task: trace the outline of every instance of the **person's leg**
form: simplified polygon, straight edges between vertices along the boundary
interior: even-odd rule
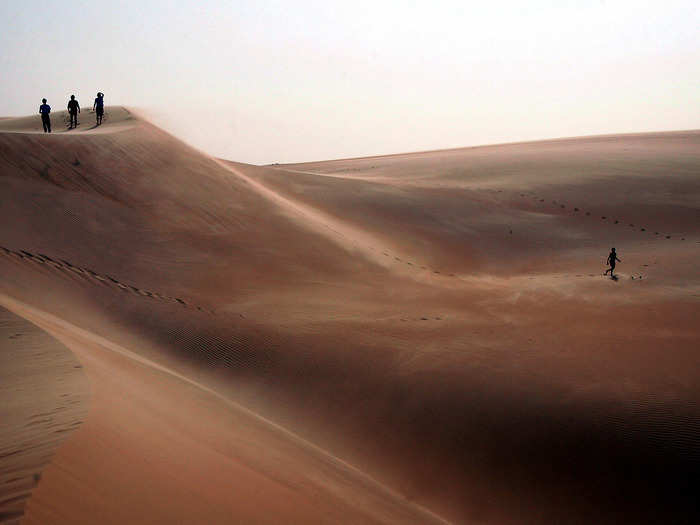
[[[46,120],[42,114],[41,121],[42,119],[43,130],[45,134],[48,130],[47,129],[47,124]]]
[[[46,120],[48,129],[48,132],[51,133],[51,125],[50,116],[47,116]]]

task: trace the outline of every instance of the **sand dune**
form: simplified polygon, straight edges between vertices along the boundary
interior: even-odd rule
[[[591,523],[694,521],[697,511],[690,483],[698,479],[700,454],[698,356],[700,131],[571,139],[261,168],[207,157],[123,108],[108,108],[104,126],[77,130],[46,135],[37,133],[38,118],[0,119],[0,217],[0,304],[74,352],[90,382],[90,411],[83,423],[56,451],[26,507],[26,523],[159,522],[218,523],[432,523]],[[618,282],[602,278],[603,260],[613,244],[622,257]],[[22,430],[14,423],[5,430],[3,443]],[[27,394],[4,389],[15,402]]]

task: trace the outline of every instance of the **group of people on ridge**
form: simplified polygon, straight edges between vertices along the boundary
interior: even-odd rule
[[[71,96],[67,106],[70,119],[69,129],[75,128],[78,124],[78,115],[80,112],[80,105],[74,95]],[[51,123],[50,116],[51,108],[47,103],[47,99],[43,98],[42,104],[39,108],[39,112],[41,116],[44,133],[51,133]],[[93,105],[93,110],[96,114],[96,126],[101,125],[104,114],[104,93],[98,92]]]

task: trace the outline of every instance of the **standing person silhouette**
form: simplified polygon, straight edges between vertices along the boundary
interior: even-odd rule
[[[613,247],[607,259],[607,263],[610,267],[605,271],[604,275],[607,275],[608,272],[610,272],[611,278],[615,278],[614,274],[614,270],[617,262],[622,262],[617,256],[615,248]]]
[[[78,102],[75,98],[75,95],[72,94],[67,106],[69,112],[70,118],[70,124],[69,129],[76,127],[78,124],[77,120],[77,116],[80,111],[80,107]]]
[[[104,113],[104,93],[98,92],[93,105],[93,108],[96,112],[96,125],[99,126],[102,122],[103,117]]]
[[[42,100],[42,104],[39,108],[39,113],[41,114],[41,118],[44,132],[47,133],[51,133],[51,126],[50,115],[51,107],[47,103],[47,99],[43,98]]]

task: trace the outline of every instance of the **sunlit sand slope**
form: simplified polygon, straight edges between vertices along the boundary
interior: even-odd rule
[[[118,345],[47,314],[7,298],[0,298],[10,307],[56,335],[84,362],[92,385],[92,411],[80,433],[62,448],[43,474],[43,480],[33,496],[25,523],[133,523],[148,522],[203,523],[278,523],[282,520],[298,523],[440,523],[431,513],[407,503],[403,498],[335,457],[221,396],[205,386],[146,359]]]
[[[40,325],[76,353],[92,382],[92,409],[80,430],[60,448],[28,506],[27,521],[88,522],[93,515],[167,522],[181,514],[199,522],[425,522],[442,518],[461,523],[575,523],[664,522],[695,518],[695,497],[688,488],[698,477],[700,450],[698,355],[700,133],[692,132],[585,138],[263,168],[209,158],[121,108],[109,108],[104,127],[47,136],[35,133],[36,121],[0,120],[0,188],[0,220],[13,226],[0,229],[0,288],[5,306]],[[620,253],[619,280],[604,279],[603,262],[612,245]],[[130,460],[120,462],[111,450],[121,450]]]

